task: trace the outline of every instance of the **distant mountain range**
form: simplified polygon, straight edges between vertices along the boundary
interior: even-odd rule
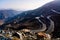
[[[41,7],[34,10],[31,10],[25,11],[13,17],[7,18],[6,22],[5,20],[6,23],[11,22],[15,21],[14,20],[19,18],[20,20],[19,21],[25,18],[27,19],[32,18],[43,15],[45,17],[49,15],[55,15],[60,14],[60,1],[53,1],[49,3],[48,3]],[[11,14],[10,16],[12,16]],[[16,13],[16,12],[15,11],[15,13]],[[14,13],[13,12],[13,14],[14,14]]]
[[[15,18],[19,18],[17,17],[23,18],[24,16],[24,18],[28,17],[26,18],[30,17],[30,18],[43,15],[44,16],[53,15],[60,14],[59,11],[60,13],[60,4],[59,6],[60,2],[60,1],[53,1],[51,2],[46,4],[41,7],[34,10],[24,11],[25,12],[13,10],[0,10],[0,19],[6,19],[4,18],[8,19],[6,21],[11,19],[11,20]],[[17,14],[18,14],[18,15],[17,16]],[[16,15],[16,16],[15,17],[15,15]]]
[[[0,19],[4,19],[10,17],[12,17],[22,12],[22,11],[10,10],[0,10]]]
[[[0,25],[2,25],[6,19],[7,20],[9,18],[14,17],[14,16],[19,14],[23,12],[24,11],[18,11],[10,9],[9,10],[5,9],[7,10],[0,10]]]

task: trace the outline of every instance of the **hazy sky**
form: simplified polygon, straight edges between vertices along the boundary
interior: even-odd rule
[[[53,1],[51,0],[0,0],[0,9],[11,9],[24,10],[30,10],[35,9],[39,7],[40,7],[48,2]]]

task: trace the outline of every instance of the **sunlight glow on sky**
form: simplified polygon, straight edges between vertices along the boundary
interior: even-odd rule
[[[52,0],[0,0],[0,9],[10,9],[23,10],[30,10],[35,9],[42,6],[43,5],[51,1],[54,1]]]

